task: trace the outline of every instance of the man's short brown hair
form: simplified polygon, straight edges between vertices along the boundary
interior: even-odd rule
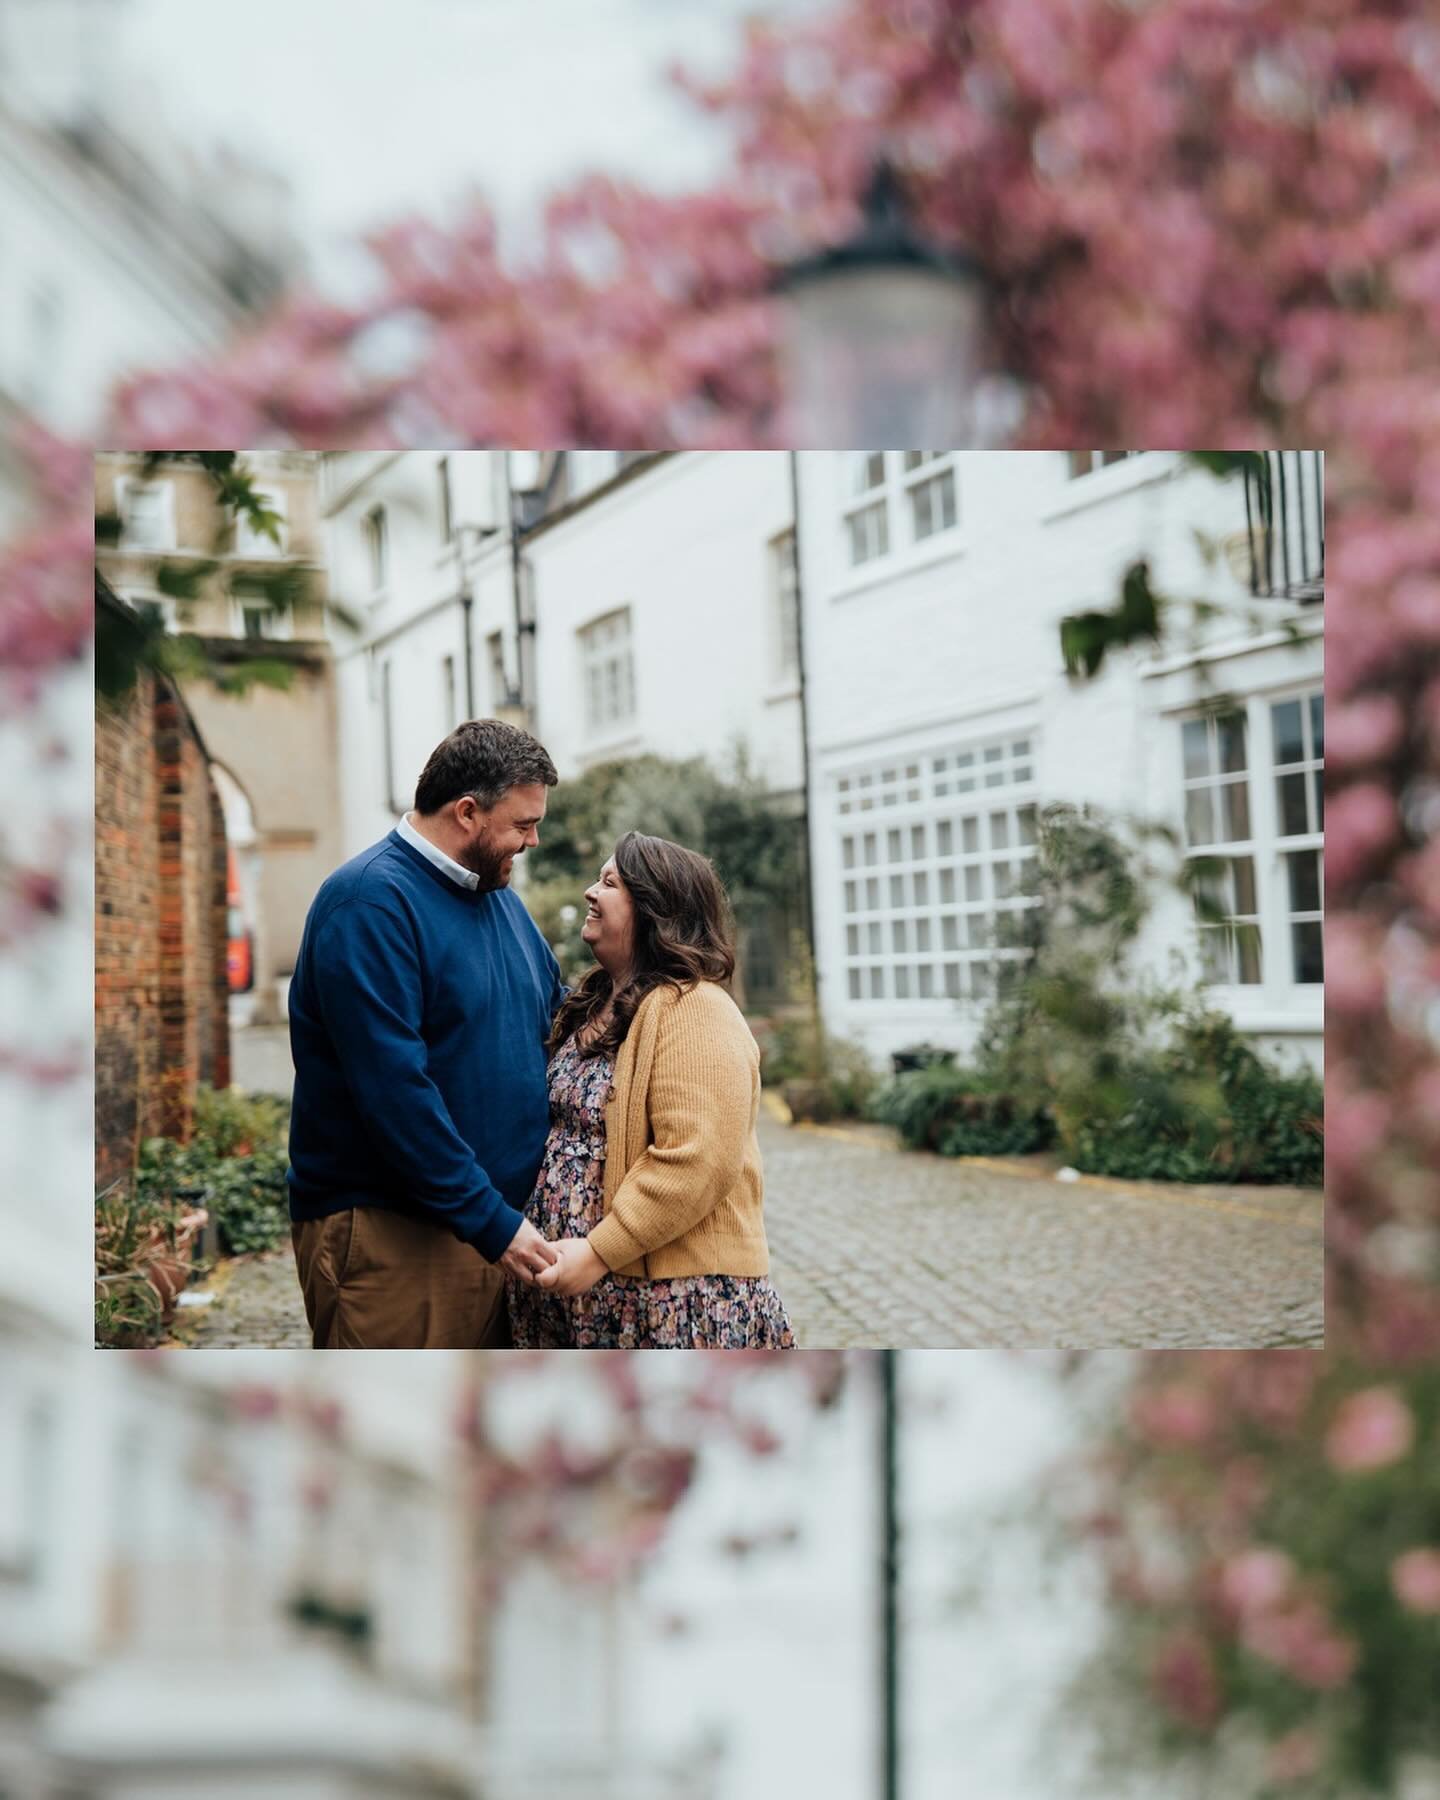
[[[461,796],[471,795],[483,811],[489,811],[513,786],[535,784],[554,787],[559,779],[549,755],[538,741],[519,728],[492,718],[462,722],[435,748],[422,771],[415,794],[415,811],[427,817]]]

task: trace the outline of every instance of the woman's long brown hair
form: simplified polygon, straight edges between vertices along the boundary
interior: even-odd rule
[[[614,848],[615,869],[634,903],[634,936],[631,968],[621,989],[614,990],[611,975],[598,965],[581,979],[556,1014],[547,1048],[552,1055],[575,1031],[583,1031],[613,997],[613,1014],[602,1033],[584,1047],[584,1055],[615,1054],[625,1038],[638,1005],[654,988],[666,984],[682,992],[702,981],[728,983],[735,970],[734,924],[727,894],[711,863],[700,854],[663,839],[631,831],[623,835]]]

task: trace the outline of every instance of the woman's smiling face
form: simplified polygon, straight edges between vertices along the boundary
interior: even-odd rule
[[[629,966],[633,950],[634,934],[634,902],[617,871],[613,857],[605,863],[597,880],[584,894],[587,911],[580,935],[598,961],[613,976],[622,975]]]

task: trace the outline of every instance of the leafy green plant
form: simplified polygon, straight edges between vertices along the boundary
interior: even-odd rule
[[[898,1075],[871,1099],[867,1117],[896,1129],[907,1148],[933,1150],[947,1156],[1018,1154],[1044,1148],[1054,1135],[1045,1112],[1024,1106],[996,1085],[994,1077],[981,1070],[937,1064]]]

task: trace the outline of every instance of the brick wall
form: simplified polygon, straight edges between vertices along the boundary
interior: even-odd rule
[[[225,840],[223,815],[202,742],[182,702],[169,684],[143,671],[128,702],[96,708],[96,1189],[128,1173],[141,1138],[158,1134],[189,1137],[196,1084],[229,1085],[228,995],[225,966]]]

